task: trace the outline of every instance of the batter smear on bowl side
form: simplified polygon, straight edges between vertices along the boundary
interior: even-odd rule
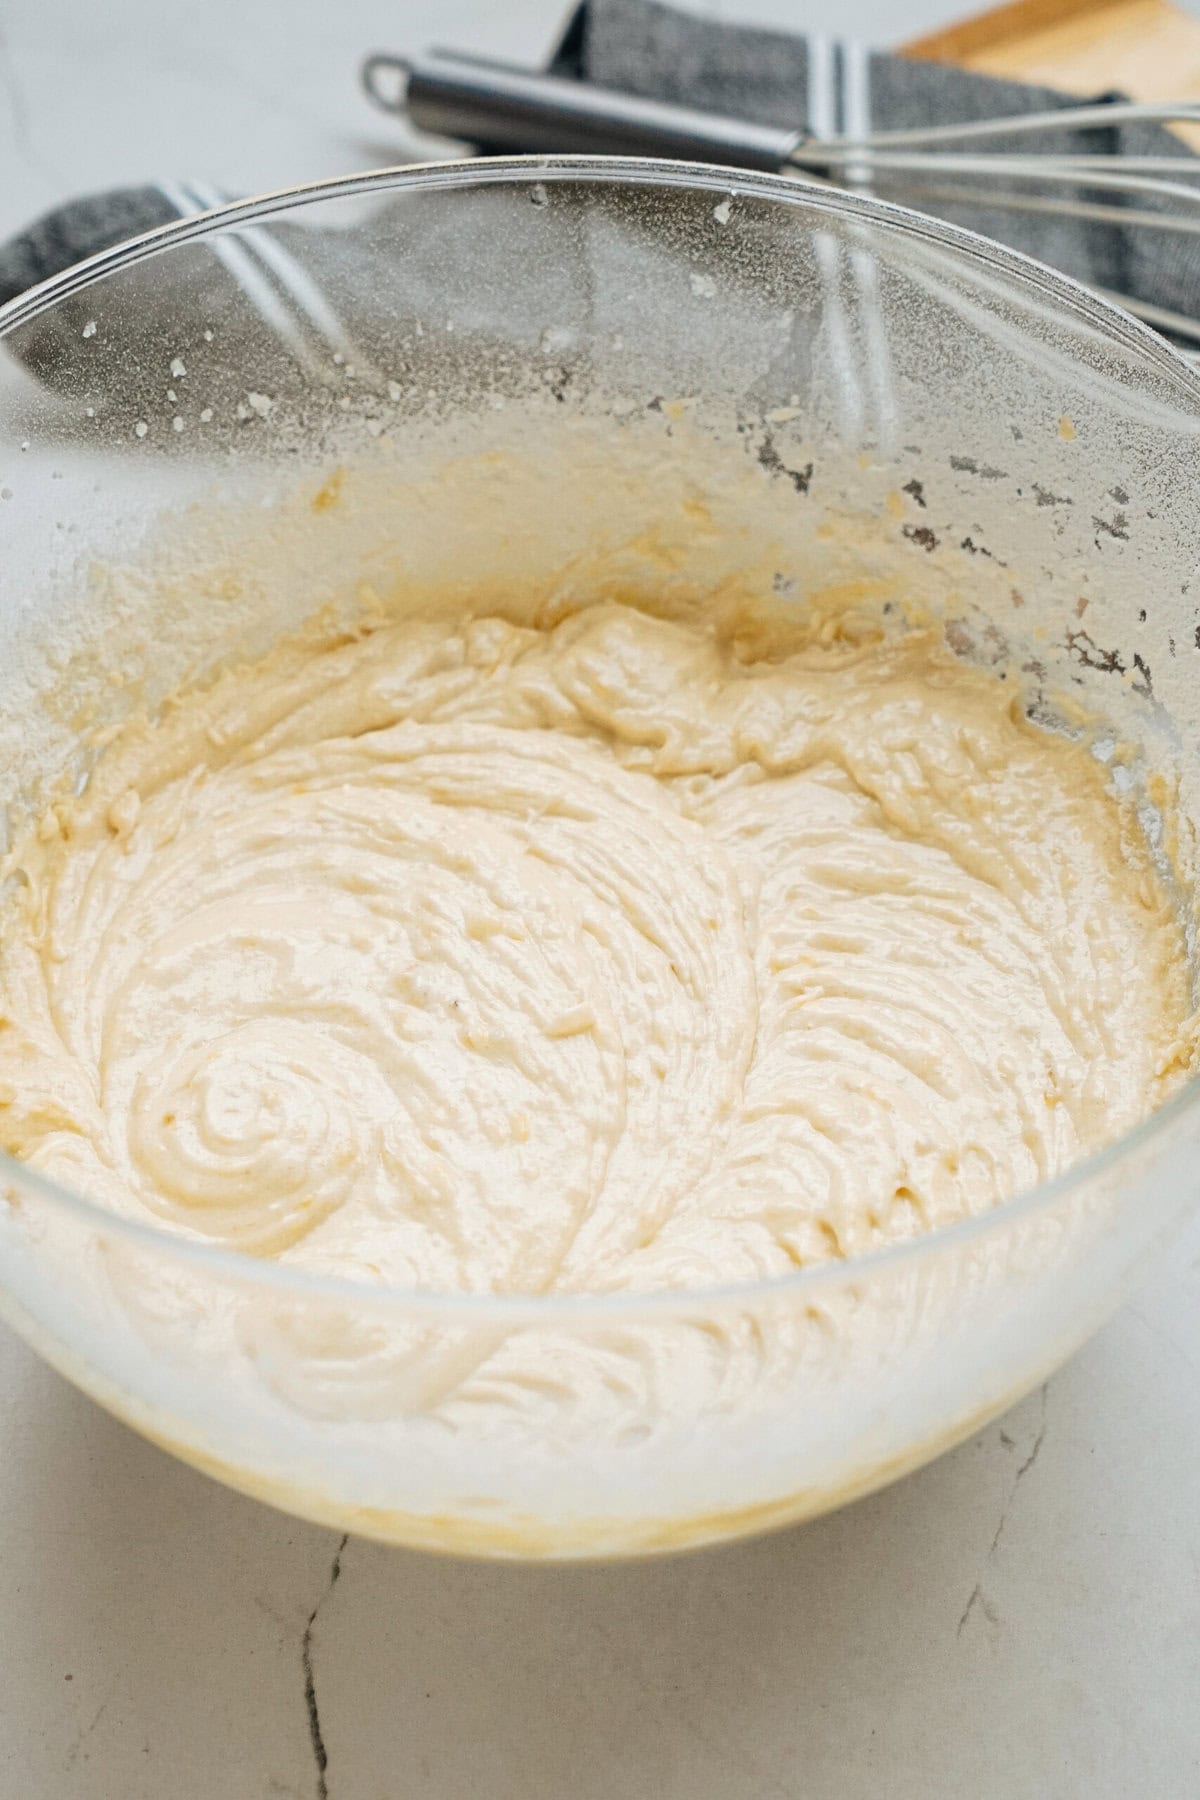
[[[102,753],[82,795],[55,803],[12,853],[0,983],[0,1141],[19,1158],[117,1213],[292,1265],[438,1291],[523,1292],[701,1287],[851,1256],[990,1209],[1121,1135],[1182,1082],[1196,1046],[1183,932],[1132,820],[1086,747],[1029,723],[1014,687],[949,655],[938,633],[803,643],[754,662],[716,630],[603,603],[541,630],[495,618],[382,622],[358,636],[291,644],[128,729]]]

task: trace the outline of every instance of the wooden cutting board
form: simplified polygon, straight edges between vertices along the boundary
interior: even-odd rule
[[[904,44],[901,53],[917,59],[950,63],[985,74],[1022,80],[1083,94],[1097,94],[1116,88],[1139,100],[1200,99],[1200,21],[1165,0],[1015,0]],[[1200,148],[1200,128],[1188,127],[1181,132]]]

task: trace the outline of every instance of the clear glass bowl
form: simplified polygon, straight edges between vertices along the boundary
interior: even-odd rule
[[[104,726],[330,607],[449,585],[476,607],[522,592],[562,606],[663,583],[705,606],[769,557],[784,592],[842,579],[941,611],[963,655],[1022,655],[1034,702],[1052,719],[1097,707],[1169,782],[1145,809],[1187,892],[1200,769],[1200,381],[1155,336],[1069,282],[990,243],[901,210],[786,180],[647,161],[544,159],[446,164],[300,188],[175,225],[69,272],[0,313],[0,564],[2,800],[14,818],[64,764],[83,776]],[[1105,1318],[1196,1196],[1200,1103],[1195,1084],[1108,1152],[987,1216],[864,1258],[713,1292],[593,1297],[435,1296],[310,1275],[124,1221],[0,1158],[0,1310],[55,1366],[141,1432],[224,1481],[306,1516],[397,1543],[501,1557],[562,1558],[665,1551],[806,1517],[872,1489],[960,1440],[1043,1378]]]

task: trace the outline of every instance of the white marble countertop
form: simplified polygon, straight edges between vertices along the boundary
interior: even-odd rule
[[[13,1337],[0,1337],[0,1800],[723,1800],[1195,1800],[1200,1777],[1200,1224],[1148,1289],[1040,1395],[931,1468],[841,1514],[772,1538],[661,1563],[558,1571],[475,1565],[394,1552],[297,1523],[222,1489],[140,1441],[51,1374]],[[419,153],[419,144],[387,130],[358,98],[353,74],[361,51],[439,41],[534,61],[544,53],[563,9],[559,0],[351,0],[309,12],[281,1],[11,0],[0,20],[0,233],[69,194],[166,173],[200,175],[241,192]],[[887,0],[842,0],[837,28],[886,41],[899,23]],[[820,9],[791,0],[714,0],[705,10],[772,21],[816,17]],[[913,32],[956,10],[945,0],[909,0],[902,25]]]

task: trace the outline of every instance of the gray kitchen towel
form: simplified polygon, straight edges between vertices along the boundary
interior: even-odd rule
[[[553,70],[579,79],[773,123],[802,125],[821,136],[1061,108],[1074,102],[1060,93],[868,51],[860,45],[817,33],[803,35],[721,24],[645,0],[583,0],[550,62]],[[1200,311],[1200,239],[1142,227],[1082,222],[1051,215],[1032,216],[987,203],[984,185],[977,205],[912,202],[1025,250],[1082,280],[1194,316]],[[99,249],[221,198],[203,184],[167,181],[68,201],[0,248],[0,303]],[[317,232],[299,232],[284,221],[239,243],[240,291],[231,250],[220,269],[221,245],[214,240],[211,306],[220,310],[222,283],[231,301],[251,299],[245,267],[256,264],[255,282],[295,315],[293,348],[307,338],[329,336],[312,315],[312,295],[323,271]],[[1023,138],[1020,148],[1031,151],[1181,153],[1182,142],[1160,127],[1132,126]],[[75,373],[71,354],[60,344],[54,354],[38,353],[38,378],[68,389]],[[170,311],[171,293],[147,277],[147,299]],[[1155,210],[1160,202],[1138,201],[1140,211]],[[450,243],[446,255],[460,254],[463,246]],[[889,198],[909,198],[889,187]]]
[[[869,50],[860,44],[819,33],[798,34],[719,23],[646,0],[582,0],[553,58],[554,71],[601,85],[774,124],[802,126],[820,137],[1025,114],[1078,104],[1081,97]],[[878,191],[1000,240],[1095,286],[1113,290],[1195,317],[1200,311],[1200,238],[1150,228],[1114,226],[1015,211],[986,203],[987,186],[1017,190],[1020,183],[980,183],[980,202],[968,207],[909,197],[897,187]],[[1096,130],[1034,134],[1009,147],[1032,153],[1180,155],[1188,148],[1166,128],[1137,124]],[[1167,201],[1137,199],[1138,211],[1166,211]],[[1114,195],[1097,193],[1087,196],[1112,202]],[[979,150],[1007,147],[991,140]],[[1063,197],[1088,191],[1064,187]],[[1097,93],[1095,101],[1121,97]]]

